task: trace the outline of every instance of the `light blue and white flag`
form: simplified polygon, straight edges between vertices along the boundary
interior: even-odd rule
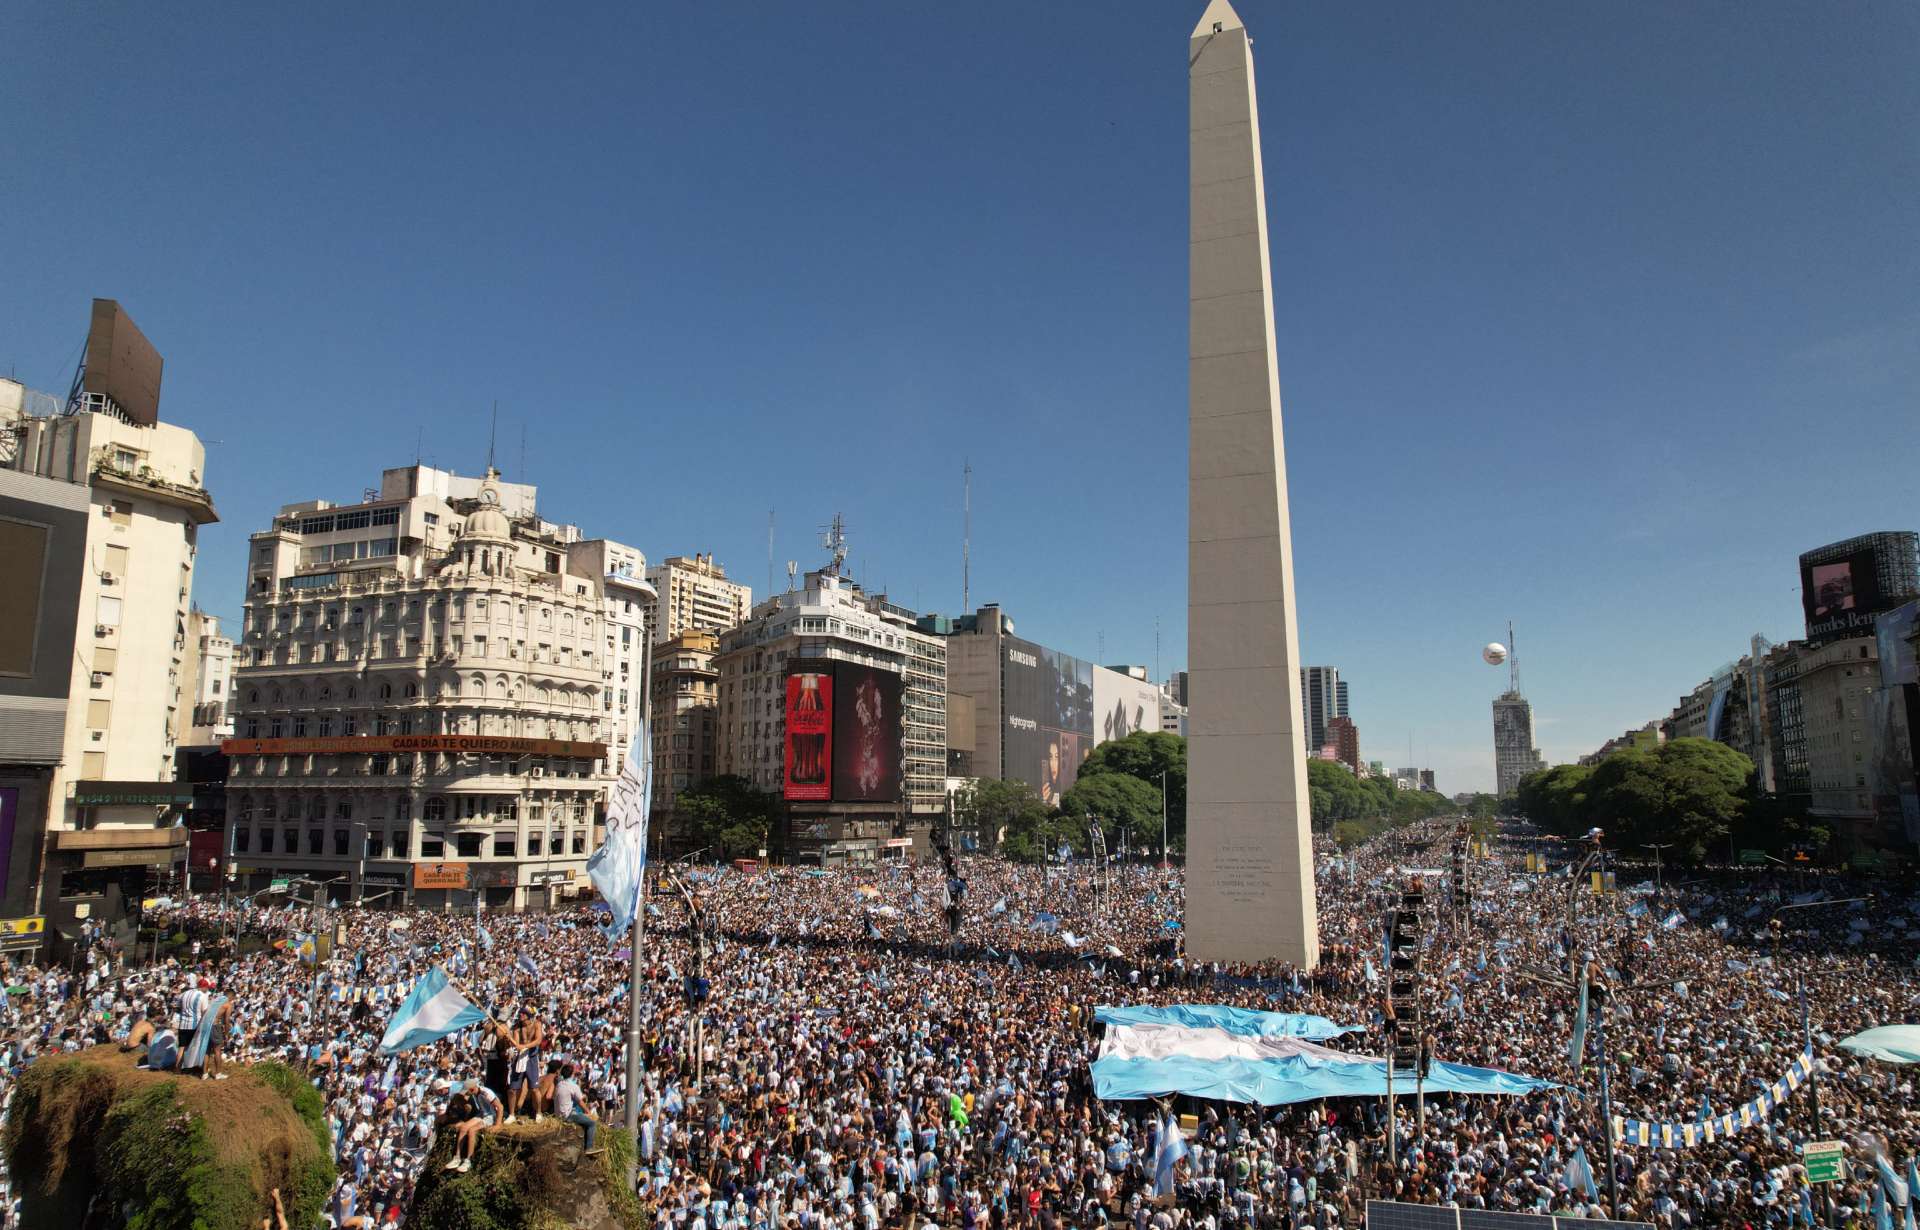
[[[1569,1046],[1568,1059],[1569,1064],[1576,1074],[1582,1069],[1588,1024],[1589,994],[1587,967],[1584,961],[1581,966],[1577,995],[1576,1012]]]
[[[1565,1179],[1570,1190],[1577,1192],[1583,1192],[1590,1201],[1598,1200],[1599,1195],[1590,1164],[1582,1146],[1577,1145],[1565,1168]]]
[[[1308,1039],[1330,1037],[1350,1031],[1322,1017],[1207,1005],[1181,1004],[1160,1007],[1097,1007],[1095,1019],[1108,1027],[1093,1068],[1096,1096],[1103,1100],[1150,1098],[1178,1092],[1202,1098],[1272,1106],[1330,1097],[1379,1097],[1386,1092],[1387,1072],[1385,1059],[1333,1050]],[[1549,1083],[1487,1069],[1435,1062],[1425,1082],[1426,1090],[1474,1094],[1522,1094],[1548,1087]]]
[[[1876,1168],[1880,1185],[1885,1191],[1889,1204],[1896,1209],[1905,1209],[1909,1202],[1910,1196],[1909,1186],[1892,1165],[1886,1156],[1883,1154],[1876,1157]]]
[[[1683,914],[1677,910],[1672,912],[1662,920],[1661,925],[1663,929],[1670,930],[1676,929],[1683,925],[1686,920]]]
[[[1154,1161],[1155,1196],[1166,1196],[1172,1193],[1174,1185],[1174,1166],[1189,1153],[1189,1148],[1179,1129],[1177,1119],[1169,1113],[1162,1121]]]
[[[515,967],[534,978],[540,977],[538,967],[529,954],[522,954],[516,958]]]
[[[228,997],[216,994],[211,996],[203,1009],[196,1029],[182,1055],[178,1066],[181,1071],[188,1071],[204,1067],[214,1031],[216,1020]]]
[[[1915,1206],[1920,1204],[1920,1167],[1916,1167],[1916,1159],[1910,1158],[1907,1167],[1906,1174],[1909,1196],[1905,1217],[1905,1230],[1916,1230],[1917,1211]]]
[[[379,1047],[379,1054],[390,1055],[435,1041],[488,1019],[486,1012],[471,1002],[452,985],[446,972],[437,965],[428,970],[414,986],[389,1022]]]
[[[475,915],[478,938],[484,949],[490,952],[493,948],[494,940],[481,918],[483,894],[476,891],[475,898]]]
[[[650,740],[646,723],[642,722],[628,753],[620,778],[615,784],[608,806],[605,842],[588,861],[587,870],[592,883],[611,910],[611,916],[602,929],[610,938],[619,939],[631,931],[643,888],[650,808],[651,766]]]

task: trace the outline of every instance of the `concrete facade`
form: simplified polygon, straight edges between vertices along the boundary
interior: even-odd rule
[[[229,756],[227,849],[246,889],[286,876],[341,877],[338,897],[394,891],[430,906],[471,900],[430,874],[432,864],[456,864],[465,884],[502,909],[548,904],[581,890],[605,801],[644,703],[649,590],[639,550],[539,518],[534,487],[501,481],[496,471],[475,479],[417,465],[385,471],[378,492],[347,506],[316,500],[286,506],[250,542],[247,590],[232,707],[237,736],[223,745]]]
[[[1300,661],[1255,85],[1248,33],[1227,0],[1212,0],[1190,39],[1190,251],[1189,740],[1187,957],[1203,961],[1285,960],[1305,969],[1316,965],[1319,951],[1298,669]]]
[[[723,632],[748,620],[753,606],[750,586],[728,579],[723,565],[717,564],[710,553],[688,556],[669,556],[647,571],[647,578],[660,596],[662,638],[672,638],[689,631]]]

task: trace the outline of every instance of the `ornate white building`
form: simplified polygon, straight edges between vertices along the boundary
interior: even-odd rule
[[[580,890],[604,803],[643,707],[651,594],[638,550],[539,519],[533,486],[504,483],[496,470],[477,480],[417,465],[384,472],[379,492],[346,507],[321,501],[284,507],[270,529],[253,535],[233,709],[237,735],[229,742],[228,849],[250,883],[288,876],[341,879],[332,896],[403,889],[419,904],[467,902],[472,888],[500,908],[547,903]]]

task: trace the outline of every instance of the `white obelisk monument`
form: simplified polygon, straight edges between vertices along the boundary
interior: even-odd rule
[[[1311,969],[1319,950],[1298,675],[1298,631],[1255,84],[1249,36],[1228,0],[1211,0],[1190,41],[1190,290],[1189,701],[1186,953],[1191,960],[1236,962],[1280,959]]]

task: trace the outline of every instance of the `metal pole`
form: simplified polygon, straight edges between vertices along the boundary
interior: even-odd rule
[[[1600,1055],[1600,1086],[1602,1110],[1602,1130],[1606,1145],[1605,1155],[1610,1219],[1617,1220],[1619,1212],[1617,1181],[1617,1169],[1615,1161],[1609,1080],[1610,1070],[1610,1056],[1606,1026],[1606,1012],[1603,1006],[1596,1023]]]
[[[1390,1167],[1397,1169],[1397,1146],[1395,1129],[1394,1062],[1391,1028],[1389,1030],[1386,1071],[1386,1120],[1387,1152]]]
[[[1170,862],[1168,830],[1168,811],[1167,786],[1168,771],[1163,771],[1160,775],[1162,790],[1162,868],[1166,868]]]
[[[642,974],[642,951],[647,893],[647,880],[643,842],[640,892],[632,923],[630,942],[629,1016],[626,1037],[626,1073],[625,1126],[630,1134],[632,1146],[627,1178],[629,1188],[636,1187],[638,1176],[638,1148]],[[651,756],[651,647],[658,611],[658,596],[656,592],[653,606],[643,609],[642,662],[641,680],[642,718],[640,727],[641,755]],[[648,796],[653,788],[649,772],[645,783]],[[651,807],[651,798],[643,799],[643,806]],[[630,741],[628,755],[635,754]]]

